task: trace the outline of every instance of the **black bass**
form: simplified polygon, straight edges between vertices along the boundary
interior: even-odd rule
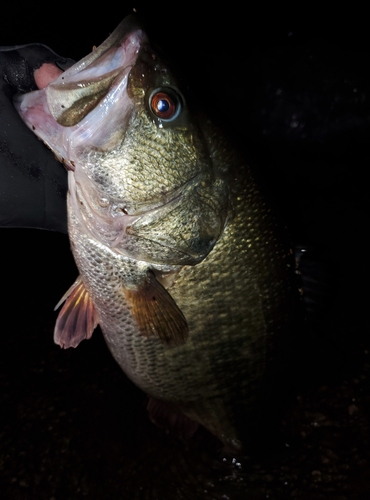
[[[54,340],[63,347],[73,347],[90,336],[99,323],[107,344],[117,362],[134,383],[150,396],[149,410],[152,420],[190,435],[200,423],[215,435],[230,449],[241,449],[244,438],[253,431],[259,408],[264,408],[267,382],[273,380],[286,360],[296,309],[296,290],[289,246],[272,212],[260,192],[252,173],[209,120],[191,110],[171,71],[151,47],[145,33],[133,17],[127,17],[105,42],[43,89],[21,96],[16,105],[23,120],[52,150],[69,171],[68,221],[71,246],[80,275],[64,297],[65,303],[57,320]]]

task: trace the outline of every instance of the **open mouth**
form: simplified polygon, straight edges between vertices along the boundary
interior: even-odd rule
[[[117,130],[122,131],[128,121],[132,108],[132,101],[127,92],[128,76],[137,59],[138,55],[146,36],[132,16],[123,20],[113,33],[103,43],[84,58],[69,68],[50,84],[41,90],[18,96],[15,100],[15,105],[26,124],[55,154],[62,163],[70,170],[74,170],[81,152],[91,144],[102,149],[110,147],[117,138]]]
[[[46,96],[50,113],[57,122],[63,126],[68,127],[75,125],[81,121],[109,93],[111,88],[118,85],[114,80],[121,80],[135,63],[145,35],[143,31],[134,24],[132,18],[127,18],[121,23],[105,42],[104,42],[90,54],[70,68],[46,88]]]

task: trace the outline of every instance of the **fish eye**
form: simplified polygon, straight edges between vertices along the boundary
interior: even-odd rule
[[[149,103],[150,109],[155,116],[161,120],[166,121],[171,121],[175,119],[179,114],[181,110],[182,104],[181,97],[177,92],[172,89],[168,88],[160,88],[162,89],[157,89],[152,92],[149,98]]]

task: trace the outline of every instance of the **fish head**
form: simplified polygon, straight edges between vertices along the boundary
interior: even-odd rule
[[[228,192],[224,169],[218,165],[211,150],[212,135],[208,122],[191,113],[178,83],[167,65],[152,47],[145,32],[133,16],[126,17],[108,39],[90,54],[63,73],[44,89],[27,94],[17,99],[16,106],[22,118],[35,134],[47,144],[69,171],[70,203],[85,232],[113,250],[155,264],[194,264],[204,259],[214,246],[224,227],[228,211]]]

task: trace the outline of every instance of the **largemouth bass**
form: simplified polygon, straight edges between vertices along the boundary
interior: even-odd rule
[[[105,42],[43,89],[21,96],[16,105],[23,120],[52,150],[69,171],[68,223],[71,246],[80,275],[63,298],[64,304],[55,327],[55,341],[63,347],[76,347],[81,340],[89,338],[98,323],[111,353],[128,377],[151,398],[148,407],[153,421],[190,436],[200,423],[222,441],[229,449],[240,450],[250,434],[273,391],[268,388],[286,362],[296,314],[297,297],[291,251],[284,233],[260,191],[252,172],[219,131],[207,118],[192,109],[170,69],[151,46],[146,34],[133,17],[127,17]]]

